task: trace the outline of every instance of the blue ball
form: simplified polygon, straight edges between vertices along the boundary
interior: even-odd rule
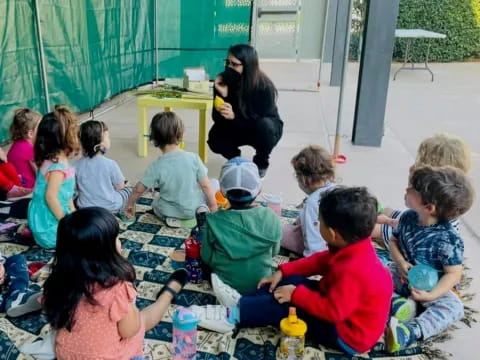
[[[409,286],[420,290],[429,291],[433,289],[437,284],[439,279],[438,275],[438,271],[431,267],[423,264],[413,266],[408,273],[408,278]]]

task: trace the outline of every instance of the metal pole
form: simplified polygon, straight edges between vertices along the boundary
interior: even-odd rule
[[[325,3],[325,10],[323,18],[324,24],[322,39],[321,53],[318,72],[317,84],[317,89],[320,88],[322,71],[323,59],[325,53],[326,43],[327,30],[328,22],[328,12],[330,4],[330,0],[326,0]]]
[[[302,2],[303,1],[299,0],[297,2],[297,14],[296,19],[295,48],[295,52],[296,62],[298,63],[300,60],[300,53],[299,55],[300,49],[301,36],[302,12]]]
[[[36,22],[39,51],[39,56],[42,78],[42,86],[44,91],[45,103],[46,109],[49,113],[51,109],[50,106],[48,84],[46,67],[44,50],[42,36],[40,18],[40,12],[39,7],[38,0],[34,0],[35,14],[35,18]]]
[[[158,23],[157,19],[158,5],[158,0],[153,0],[154,2],[154,20],[153,18],[154,24],[154,59],[155,73],[155,77],[154,84],[152,84],[152,87],[158,85],[158,77],[159,79],[158,70]]]
[[[347,31],[345,32],[344,55],[342,66],[341,85],[340,89],[338,110],[335,137],[333,157],[335,160],[339,154],[341,133],[340,135],[343,113],[344,91],[346,83],[346,75],[348,62],[349,52],[350,34],[352,14],[352,0],[344,0],[348,2],[348,10],[349,8],[347,19]]]

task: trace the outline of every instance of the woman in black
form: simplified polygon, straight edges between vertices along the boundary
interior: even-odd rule
[[[276,104],[277,90],[272,82],[259,68],[257,52],[254,48],[248,45],[240,44],[229,47],[225,71],[219,74],[215,80],[214,95],[222,98],[226,102],[217,109],[213,107],[212,116],[214,123],[209,133],[208,143],[212,151],[229,159],[242,155],[238,146],[251,145],[256,151],[253,161],[258,167],[261,178],[265,176],[269,163],[269,157],[272,150],[281,138],[283,129],[283,123],[279,116]]]

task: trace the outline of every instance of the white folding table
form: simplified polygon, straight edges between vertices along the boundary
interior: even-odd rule
[[[398,73],[402,70],[427,70],[431,75],[431,81],[434,81],[434,75],[429,66],[428,65],[428,60],[430,48],[431,39],[445,39],[447,35],[421,29],[396,29],[395,33],[395,37],[400,38],[406,38],[406,44],[404,60],[402,65],[394,74],[393,80],[395,80]],[[410,50],[414,39],[422,39],[428,39],[427,44],[427,50],[424,63],[425,63],[425,67],[415,67],[415,63],[413,61],[410,56]],[[406,66],[410,62],[411,67]]]

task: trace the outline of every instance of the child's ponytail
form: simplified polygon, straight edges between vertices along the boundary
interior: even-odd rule
[[[54,162],[58,161],[57,157],[63,150],[67,156],[78,152],[80,148],[78,139],[79,133],[78,121],[74,113],[66,105],[57,105],[53,112],[46,114],[42,119],[38,127],[36,140],[34,147],[36,165],[40,167],[45,160],[50,160]]]

